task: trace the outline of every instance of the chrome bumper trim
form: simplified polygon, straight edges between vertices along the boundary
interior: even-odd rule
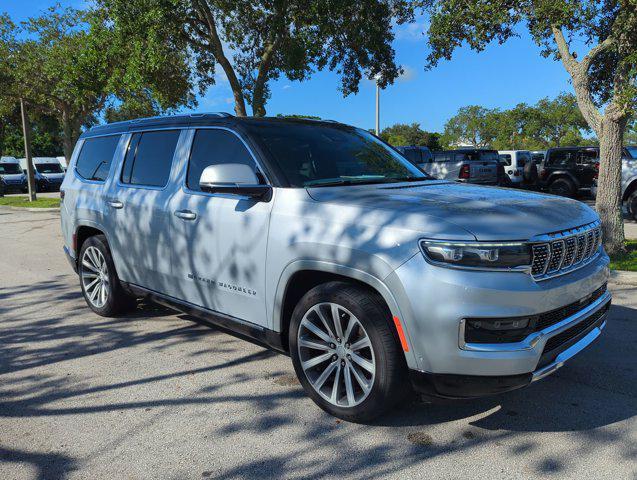
[[[554,362],[539,369],[533,372],[531,382],[539,380],[553,373],[563,366],[565,362],[580,352],[594,341],[600,334],[602,330],[606,325],[606,321],[594,328],[588,334],[573,345],[558,355]]]
[[[462,350],[478,352],[504,352],[527,351],[536,348],[541,341],[545,341],[578,323],[602,308],[611,300],[611,295],[607,290],[600,298],[578,312],[567,318],[538,332],[534,332],[530,334],[523,340],[519,342],[495,344],[464,343],[465,334],[466,320],[462,319],[460,322],[459,335],[459,346]]]

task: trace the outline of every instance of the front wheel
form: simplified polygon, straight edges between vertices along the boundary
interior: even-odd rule
[[[356,422],[368,421],[387,411],[399,398],[405,387],[406,365],[390,320],[390,314],[379,296],[362,288],[342,282],[331,282],[315,287],[305,295],[294,310],[289,333],[290,353],[296,373],[306,392],[318,406],[329,413],[345,420]]]
[[[80,253],[78,264],[78,271],[82,290],[86,303],[97,314],[108,317],[118,315],[134,308],[136,300],[125,292],[118,278],[106,238],[102,235],[97,235],[89,238],[83,243]]]

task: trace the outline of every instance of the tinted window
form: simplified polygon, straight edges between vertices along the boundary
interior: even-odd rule
[[[40,173],[49,174],[64,173],[64,171],[60,164],[48,163],[39,163],[35,165],[36,170]]]
[[[432,161],[433,157],[432,158],[432,153],[428,147],[420,147],[419,149],[421,153],[422,157],[422,162],[430,163]]]
[[[569,150],[555,150],[549,152],[546,162],[547,166],[565,168],[574,163],[574,157],[575,151]]]
[[[188,188],[192,190],[200,191],[199,181],[202,173],[205,168],[211,165],[230,163],[236,163],[248,165],[257,173],[256,165],[251,155],[241,140],[234,134],[226,130],[216,129],[206,129],[196,131],[191,152],[186,183]]]
[[[499,156],[500,162],[506,165],[511,165],[511,155],[509,154],[500,154]]]
[[[284,123],[255,123],[248,126],[254,138],[270,156],[285,176],[291,186],[298,187],[321,185],[368,183],[385,183],[411,179],[424,179],[429,178],[409,162],[395,150],[385,144],[367,131],[339,125],[329,125],[297,123]]]
[[[637,146],[628,146],[630,147],[626,147],[625,149],[630,156],[632,158],[637,159]]]
[[[168,131],[161,131],[138,133],[134,134],[129,145],[122,172],[122,182],[137,185],[163,187],[168,183],[173,157],[180,133],[178,129]]]
[[[412,148],[406,148],[404,149],[403,150],[403,154],[412,164],[417,165],[422,162],[420,152],[418,149]]]
[[[103,181],[107,178],[111,163],[120,138],[119,134],[112,136],[89,138],[85,140],[77,160],[76,167],[76,173],[87,180]]]
[[[19,164],[9,163],[0,163],[0,175],[18,174],[22,174],[22,169],[21,169]]]
[[[578,163],[585,165],[593,165],[599,161],[598,154],[597,150],[581,150],[578,155]]]
[[[453,154],[449,155],[451,154],[445,152],[442,152],[438,153],[434,153],[434,158],[432,159],[436,162],[448,162]]]

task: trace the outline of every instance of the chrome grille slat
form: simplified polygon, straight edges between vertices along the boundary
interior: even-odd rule
[[[543,241],[532,244],[532,257],[531,273],[535,280],[543,280],[583,266],[596,256],[601,245],[602,236],[599,221],[574,229],[540,237]]]

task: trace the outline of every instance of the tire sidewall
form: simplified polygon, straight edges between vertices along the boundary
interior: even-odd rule
[[[387,351],[385,343],[382,341],[377,322],[386,322],[386,318],[376,318],[370,320],[370,312],[365,312],[357,303],[353,301],[347,290],[340,290],[335,288],[323,289],[316,287],[306,294],[296,307],[293,313],[290,325],[289,338],[290,354],[297,377],[307,393],[322,409],[331,414],[349,421],[357,422],[370,420],[383,411],[388,402],[388,397],[395,385],[392,386],[389,360],[392,355],[396,355],[396,351]],[[307,378],[300,361],[298,351],[298,332],[302,318],[309,309],[318,304],[328,302],[335,303],[349,310],[363,325],[372,345],[376,367],[375,377],[371,392],[361,403],[353,407],[338,407],[328,402],[318,394]],[[382,312],[372,312],[376,315]]]
[[[552,182],[549,188],[550,193],[557,195],[570,197],[574,197],[574,187],[571,181],[563,178],[559,178]],[[565,192],[560,191],[556,191],[556,186],[558,186],[563,184]]]
[[[80,279],[80,284],[84,298],[88,306],[96,313],[102,316],[111,316],[120,311],[117,302],[117,293],[120,288],[119,282],[108,244],[105,238],[101,235],[97,235],[88,238],[82,245],[78,262],[78,268]],[[82,269],[81,262],[84,257],[85,251],[90,247],[97,248],[103,256],[107,265],[109,285],[106,303],[101,307],[97,307],[91,303],[87,296],[82,278]]]

